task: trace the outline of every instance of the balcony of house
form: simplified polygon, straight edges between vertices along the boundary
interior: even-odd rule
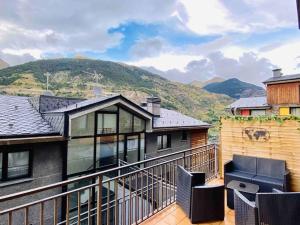
[[[160,215],[161,211],[164,215],[164,209],[173,208],[176,201],[176,194],[177,172],[178,166],[194,172],[201,172],[205,175],[204,179],[209,182],[218,176],[218,145],[205,145],[194,148],[172,153],[162,156],[150,158],[136,163],[128,164],[121,162],[119,167],[95,173],[74,178],[64,181],[33,189],[0,197],[0,225],[18,225],[22,224],[27,225],[42,225],[53,224],[57,225],[86,224],[125,224],[137,224]]]

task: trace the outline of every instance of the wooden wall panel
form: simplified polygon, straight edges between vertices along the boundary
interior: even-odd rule
[[[192,148],[203,145],[207,144],[208,135],[208,131],[206,130],[194,130],[196,131],[192,131],[191,136],[191,148]]]
[[[236,154],[261,157],[268,158],[285,160],[287,163],[287,167],[291,172],[291,183],[292,191],[300,191],[300,122],[289,120],[280,125],[278,122],[274,121],[259,122],[259,121],[241,121],[224,120],[223,118],[222,123],[220,142],[220,166],[223,177],[223,167],[224,163],[232,159],[232,155]],[[261,137],[257,140],[254,136],[251,140],[245,132],[257,131],[264,132],[267,134],[266,138]]]
[[[273,84],[271,84],[267,85],[267,100],[268,104],[299,104],[300,102],[300,93],[299,88],[300,82],[293,82],[293,83]]]

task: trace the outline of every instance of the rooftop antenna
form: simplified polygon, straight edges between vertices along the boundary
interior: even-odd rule
[[[45,78],[47,78],[46,89],[48,92],[49,82],[49,78],[51,75],[51,73],[47,72],[43,74],[47,77]]]

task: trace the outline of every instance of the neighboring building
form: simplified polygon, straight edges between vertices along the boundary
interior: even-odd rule
[[[266,86],[266,92],[267,96],[263,97],[258,97],[242,98],[233,103],[228,107],[234,115],[252,116],[263,115],[280,115],[284,116],[289,115],[293,115],[300,116],[300,74],[290,75],[282,75],[281,69],[273,70],[273,77],[263,82]]]
[[[86,100],[48,96],[31,97],[9,96],[0,95],[0,196],[52,183],[109,168],[118,166],[120,160],[130,163],[142,160],[148,155],[150,157],[186,149],[207,143],[207,132],[210,125],[182,114],[178,112],[161,108],[159,98],[148,98],[146,103],[140,106],[120,95],[99,98]]]

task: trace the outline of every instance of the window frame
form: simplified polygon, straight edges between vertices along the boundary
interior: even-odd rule
[[[19,179],[28,178],[32,177],[33,165],[33,153],[32,149],[24,147],[25,148],[17,149],[10,149],[0,150],[0,153],[2,153],[2,175],[0,179],[0,183],[17,180]],[[28,172],[29,173],[22,175],[10,178],[9,176],[8,178],[8,154],[11,153],[16,153],[19,152],[29,152]]]
[[[188,141],[188,134],[186,130],[183,130],[181,133],[181,141],[185,141],[184,142]],[[185,137],[185,138],[184,139],[184,137]]]
[[[157,150],[161,150],[170,149],[172,145],[171,144],[172,140],[171,142],[171,134],[169,133],[167,134],[158,134],[157,137]],[[166,137],[167,138],[166,147],[164,147],[164,137]],[[161,139],[160,143],[160,147],[158,144],[158,141],[159,137]]]

